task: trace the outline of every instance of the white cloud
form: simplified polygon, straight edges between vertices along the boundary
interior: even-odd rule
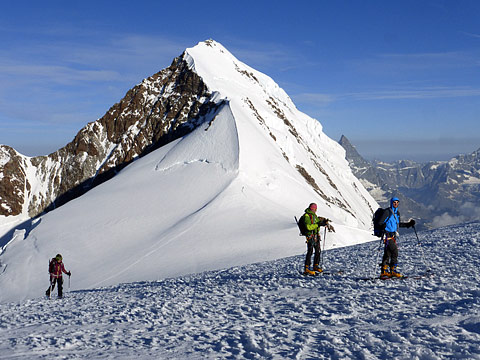
[[[465,32],[461,32],[464,34],[470,37],[476,38],[480,39],[480,34]]]
[[[76,82],[105,81],[118,81],[122,80],[122,75],[115,71],[98,69],[99,70],[86,70],[76,69],[72,67],[60,65],[54,65],[28,64],[8,63],[4,61],[0,64],[0,78],[10,78],[16,82],[31,83],[45,83],[45,81],[52,83],[70,84]]]
[[[333,94],[323,93],[302,93],[291,96],[298,102],[315,106],[323,107],[335,102],[346,101],[364,101],[387,100],[418,99],[418,100],[427,99],[455,98],[464,97],[476,97],[480,96],[480,88],[466,87],[440,87],[409,88],[359,92]]]
[[[91,32],[72,28],[54,32],[47,30],[23,41],[13,42],[5,45],[0,50],[0,124],[15,122],[19,128],[43,124],[73,124],[77,127],[91,121],[102,115],[109,107],[124,96],[125,92],[143,79],[168,66],[175,56],[179,56],[186,46],[179,41],[159,37],[130,34],[114,34]],[[75,31],[82,35],[76,36]]]
[[[399,99],[425,99],[448,98],[480,96],[480,88],[464,87],[429,87],[425,88],[403,89],[396,89],[380,91],[352,93],[344,95],[344,97],[350,97],[357,100],[376,100]]]
[[[17,81],[25,83],[43,81],[59,83],[101,81],[124,81],[129,78],[137,81],[169,65],[173,58],[179,55],[184,48],[183,44],[157,37],[126,34],[124,35],[91,34],[92,38],[83,39],[77,42],[62,40],[52,41],[48,39],[28,43],[15,44],[0,51],[0,78],[13,78]],[[138,72],[145,73],[142,78],[137,76]]]
[[[439,216],[437,216],[433,219],[432,224],[435,227],[439,227],[468,222],[475,221],[480,221],[480,207],[470,202],[467,202],[461,206],[459,210],[460,215],[451,215],[446,212]]]
[[[456,69],[464,70],[470,68],[478,68],[479,51],[471,50],[473,51],[454,51],[436,52],[414,53],[384,53],[365,58],[347,61],[356,71],[377,74],[406,74],[410,77],[416,77],[421,76],[425,73],[444,71],[450,72]]]
[[[433,219],[432,224],[434,228],[435,228],[452,225],[456,224],[463,223],[465,222],[465,218],[462,216],[452,216],[447,213],[445,213],[440,216],[437,216]]]

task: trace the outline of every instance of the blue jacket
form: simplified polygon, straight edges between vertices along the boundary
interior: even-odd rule
[[[389,216],[385,221],[386,226],[385,227],[385,231],[388,232],[396,232],[398,229],[400,225],[400,213],[397,208],[393,207],[393,202],[395,201],[399,201],[399,199],[395,197],[393,197],[390,202],[390,209],[391,211]]]

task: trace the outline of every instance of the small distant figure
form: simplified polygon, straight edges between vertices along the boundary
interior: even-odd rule
[[[55,287],[55,283],[57,284],[58,294],[58,298],[63,298],[63,273],[71,277],[71,272],[69,271],[67,272],[62,261],[62,254],[58,254],[53,258],[51,259],[49,263],[50,285],[46,292],[46,296],[49,298]]]
[[[305,228],[305,232],[307,247],[307,253],[305,263],[304,275],[315,275],[324,271],[320,266],[320,258],[321,250],[320,243],[321,241],[319,232],[320,226],[325,226],[330,232],[334,230],[333,226],[329,224],[329,219],[317,216],[316,214],[317,208],[317,204],[311,203],[300,220],[304,224],[300,224]],[[313,269],[310,269],[312,255],[315,250],[314,259],[314,264]]]

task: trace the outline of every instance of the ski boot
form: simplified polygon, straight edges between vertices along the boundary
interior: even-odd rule
[[[398,277],[403,277],[403,275],[397,271],[397,266],[395,263],[395,265],[390,267],[390,271],[391,277],[395,277],[400,278]]]
[[[305,268],[305,270],[303,274],[306,275],[314,276],[317,274],[314,271],[310,270],[309,266],[306,265]]]
[[[380,277],[380,279],[386,279],[391,277],[391,274],[387,265],[383,265],[382,267],[382,271]]]
[[[323,269],[317,264],[315,264],[313,268],[313,271],[319,274],[323,272]]]

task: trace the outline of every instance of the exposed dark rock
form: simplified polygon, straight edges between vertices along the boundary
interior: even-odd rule
[[[15,215],[21,213],[26,194],[24,193],[30,191],[30,185],[26,182],[26,178],[24,170],[25,166],[23,157],[18,154],[13,148],[4,145],[0,145],[0,215],[6,215],[4,216]]]
[[[1,198],[0,215],[17,215],[26,210],[31,217],[62,204],[84,193],[94,186],[112,177],[117,172],[135,159],[190,132],[209,117],[214,115],[219,105],[213,102],[207,87],[199,76],[189,68],[182,55],[174,60],[169,67],[146,79],[140,84],[128,91],[123,99],[111,107],[103,117],[85,126],[68,145],[47,156],[29,158],[22,156],[9,147],[4,146],[0,148],[0,158],[6,159],[0,165],[0,190]],[[28,166],[33,177],[26,177],[25,173]],[[30,183],[42,185],[32,191]]]

